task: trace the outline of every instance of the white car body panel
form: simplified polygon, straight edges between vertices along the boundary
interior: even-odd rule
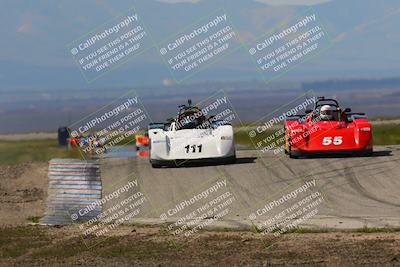
[[[235,147],[233,133],[233,127],[230,125],[221,125],[214,128],[204,129],[183,129],[176,131],[174,122],[167,131],[160,129],[149,129],[150,147],[150,160],[166,161],[199,159],[222,158],[227,158],[235,156]]]

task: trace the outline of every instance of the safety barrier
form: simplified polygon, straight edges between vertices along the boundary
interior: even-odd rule
[[[99,215],[102,209],[101,205],[94,205],[93,209],[88,210],[87,207],[94,202],[101,199],[102,190],[102,186],[100,174],[100,162],[95,160],[85,161],[74,159],[52,159],[49,163],[48,175],[49,179],[48,195],[47,199],[45,216],[39,221],[43,224],[49,224],[53,225],[68,224],[87,221]]]

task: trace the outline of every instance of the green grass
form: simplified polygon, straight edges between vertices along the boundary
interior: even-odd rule
[[[31,162],[46,162],[53,158],[82,158],[82,157],[78,150],[67,151],[65,147],[60,147],[56,140],[37,140],[15,141],[10,141],[0,140],[0,165],[10,165]],[[374,145],[391,145],[400,144],[400,124],[383,124],[381,125],[375,125],[373,128]],[[254,148],[247,131],[239,131],[235,133],[235,139],[238,144],[249,146],[249,148]],[[256,138],[253,138],[253,143],[262,140],[268,136],[273,137],[276,131],[268,131],[258,134]],[[119,143],[122,145],[127,143],[131,144],[135,142],[133,138],[129,138]],[[269,142],[271,144],[281,137],[281,134]],[[278,142],[279,146],[284,143]],[[263,147],[266,146],[264,142]]]
[[[102,240],[98,240],[95,238],[85,238],[85,243],[81,237],[70,238],[64,242],[57,242],[32,252],[31,257],[35,259],[54,258],[58,258],[63,259],[79,255],[86,252],[93,253],[101,257],[109,258],[110,257],[123,257],[139,259],[145,259],[150,257],[155,258],[162,259],[164,254],[165,255],[176,250],[169,242],[160,242],[139,238],[139,242],[133,244],[128,242],[123,238],[116,236],[112,236]]]
[[[320,228],[311,228],[297,227],[291,228],[286,231],[282,233],[282,235],[299,234],[309,234],[330,233],[334,232],[341,233],[393,233],[400,232],[400,228],[392,227],[387,228],[369,227],[365,225],[361,228],[351,229],[341,229],[324,227]],[[251,230],[253,232],[257,234],[259,234],[263,232],[261,228],[260,230],[257,226],[254,225]],[[279,232],[276,228],[272,233]]]
[[[41,217],[37,216],[30,216],[32,217],[28,217],[27,220],[32,223],[39,223]]]
[[[382,121],[395,120],[399,120],[400,118],[399,116],[378,116],[376,117],[370,117],[369,120],[372,121]]]
[[[399,232],[400,230],[400,228],[383,228],[373,227],[369,227],[365,225],[361,228],[359,228],[354,231],[354,232],[359,233],[386,233]]]
[[[381,125],[377,125],[373,126],[373,132],[374,144],[377,145],[389,145],[400,144],[400,124],[383,124]]]
[[[38,140],[16,141],[8,141],[0,140],[0,165],[10,165],[22,163],[33,162],[46,162],[53,158],[81,158],[80,154],[76,149],[71,151],[67,151],[66,147],[59,147],[57,140]]]
[[[290,229],[283,234],[294,234],[323,233],[337,232],[342,233],[391,233],[400,232],[400,228],[387,228],[369,227],[365,225],[361,228],[351,229],[346,229],[324,228],[320,228],[316,229],[312,228],[304,228],[298,227]]]
[[[373,135],[374,145],[396,145],[400,144],[400,124],[389,124],[373,125]],[[254,149],[254,146],[247,132],[248,131],[239,131],[235,133],[235,139],[236,143],[249,146]],[[271,139],[278,130],[274,131],[269,130],[257,135],[253,140],[254,144],[257,144],[257,142],[262,140],[269,136]],[[274,143],[281,135],[277,136],[272,140],[268,144]],[[282,145],[284,144],[278,141],[278,145]],[[267,144],[263,143],[263,147]]]
[[[235,142],[239,144],[246,145],[250,145],[253,149],[257,142],[262,140],[269,136],[273,136],[276,131],[266,131],[260,134],[256,134],[258,135],[254,138],[250,138],[247,132],[243,131],[239,131],[234,134]],[[263,147],[264,146],[267,144],[263,143]],[[268,142],[268,144],[272,143],[273,142]],[[254,142],[254,146],[253,144]]]
[[[64,259],[80,255],[84,257],[91,255],[107,258],[120,257],[133,258],[139,260],[152,258],[160,260],[174,253],[174,255],[180,251],[184,251],[190,247],[180,241],[173,246],[170,238],[158,235],[159,239],[153,239],[154,234],[142,235],[112,236],[103,240],[93,237],[88,237],[83,240],[81,236],[72,236],[69,238],[57,238],[63,232],[58,233],[53,229],[45,227],[20,226],[16,227],[0,228],[0,259],[15,258],[23,256],[29,259],[37,260],[52,259]],[[345,230],[328,228],[315,229],[301,228],[294,228],[284,233],[284,235],[303,234],[319,234],[332,232],[337,233],[350,234],[395,233],[399,232],[400,228],[378,228],[365,226],[358,229]],[[242,239],[242,233],[247,233],[251,230],[242,230],[235,234],[226,236],[212,235],[205,236],[207,243],[222,241],[240,242]],[[223,228],[220,233],[227,232]],[[211,233],[220,232],[216,230]],[[201,231],[203,233],[210,231]]]
[[[45,233],[42,229],[34,227],[17,227],[13,228],[4,228],[0,229],[0,258],[15,258],[24,254],[31,249],[35,248],[39,248],[48,244],[50,239]]]
[[[46,162],[54,158],[75,158],[82,159],[84,154],[81,154],[77,148],[73,148],[71,151],[67,151],[67,148],[59,146],[57,140],[50,139],[46,140],[32,140],[16,141],[0,140],[0,165],[12,165],[21,163],[36,162]],[[113,145],[128,145],[135,144],[135,136],[130,136],[118,142]]]
[[[81,237],[75,237],[67,240],[63,242],[56,242],[52,244],[48,244],[47,246],[33,252],[32,253],[31,257],[35,259],[52,258],[65,258],[74,256],[84,252],[88,250],[88,246],[87,248]]]

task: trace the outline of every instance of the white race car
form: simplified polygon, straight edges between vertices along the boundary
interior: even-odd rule
[[[236,155],[233,130],[232,125],[228,122],[221,120],[216,120],[213,116],[206,118],[203,114],[200,108],[191,105],[190,99],[187,105],[179,106],[179,110],[178,114],[175,118],[169,119],[167,123],[150,123],[148,131],[148,135],[150,139],[150,162],[154,168],[173,165],[178,166],[187,161],[197,161],[215,163],[215,162],[232,163],[236,162]]]

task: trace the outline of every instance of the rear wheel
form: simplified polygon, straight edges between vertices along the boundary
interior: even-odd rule
[[[152,164],[152,168],[161,168],[162,166],[161,165],[152,163],[151,166]]]
[[[152,168],[160,168],[163,166],[155,161],[151,160],[150,161],[150,162],[152,166]]]
[[[297,159],[298,157],[298,155],[295,155],[292,150],[291,147],[291,142],[289,137],[288,144],[288,151],[287,153],[291,159],[292,158]]]
[[[236,155],[232,156],[228,161],[228,164],[232,164],[236,163],[237,157],[236,159]]]
[[[285,141],[284,152],[285,154],[289,154],[289,148],[288,150],[289,144],[288,139],[286,135],[287,135],[286,133],[285,137]]]
[[[226,164],[232,164],[236,163],[237,157],[236,159],[236,155],[233,155],[233,156],[223,159],[223,162],[221,163]]]
[[[369,150],[365,150],[365,153],[364,151],[363,156],[369,157],[373,155],[373,150],[371,149],[367,149]]]

